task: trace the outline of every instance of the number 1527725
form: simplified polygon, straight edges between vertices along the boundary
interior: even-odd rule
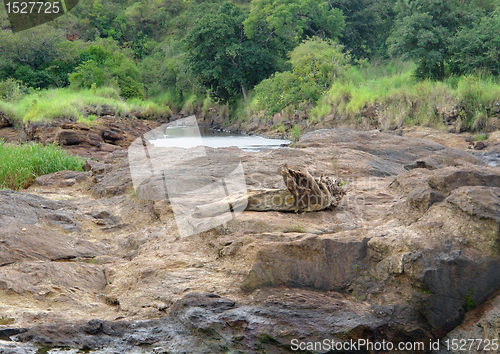
[[[5,5],[6,5],[7,13],[11,14],[26,14],[37,13],[54,14],[58,14],[61,12],[61,8],[59,6],[60,2],[6,2]]]

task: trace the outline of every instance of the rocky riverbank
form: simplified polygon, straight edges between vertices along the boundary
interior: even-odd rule
[[[201,234],[180,238],[171,206],[167,200],[147,201],[138,199],[133,191],[126,151],[100,151],[100,161],[89,160],[86,172],[60,172],[38,178],[34,185],[22,192],[0,191],[0,317],[0,351],[7,353],[36,353],[39,348],[70,348],[89,349],[99,353],[204,353],[243,352],[287,353],[294,338],[303,341],[364,339],[398,341],[426,341],[443,337],[498,338],[498,292],[500,288],[500,169],[494,166],[500,153],[500,145],[491,138],[485,150],[468,149],[469,144],[459,137],[428,130],[405,131],[401,136],[374,131],[322,130],[304,135],[296,147],[250,153],[233,148],[218,151],[241,159],[249,187],[284,188],[276,168],[283,162],[294,168],[306,168],[315,176],[322,174],[342,177],[347,194],[337,209],[304,214],[246,211],[228,223]],[[199,160],[200,169],[208,162]]]
[[[157,120],[137,119],[133,116],[127,117],[117,117],[104,110],[99,117],[89,125],[68,119],[56,119],[44,121],[19,123],[10,120],[0,112],[0,138],[9,143],[38,142],[44,144],[55,143],[75,154],[88,158],[105,158],[111,151],[125,150],[136,138],[168,121]]]

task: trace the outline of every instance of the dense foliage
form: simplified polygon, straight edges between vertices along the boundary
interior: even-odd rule
[[[243,23],[245,16],[243,12],[232,3],[224,3],[217,13],[204,16],[188,33],[185,39],[189,68],[200,80],[204,86],[210,89],[213,96],[225,102],[241,93],[245,96],[247,91],[275,71],[277,61],[275,47],[262,42],[255,36],[250,40],[244,33]]]
[[[174,110],[179,110],[192,100],[237,104],[244,98],[246,103],[272,114],[282,110],[313,105],[354,67],[360,68],[398,59],[414,62],[413,77],[441,81],[455,75],[500,75],[500,0],[285,0],[157,0],[80,0],[79,4],[67,14],[50,23],[18,33],[11,32],[4,7],[0,7],[0,100],[13,101],[41,89],[69,88],[79,90],[87,90],[111,87],[124,99],[153,99],[157,102],[162,100]]]
[[[349,64],[349,57],[342,52],[343,47],[330,41],[318,38],[305,41],[294,49],[290,55],[290,61],[293,70],[277,73],[270,78],[262,81],[255,89],[257,105],[260,109],[267,110],[268,116],[277,113],[286,108],[297,108],[310,102],[316,102],[345,71]]]

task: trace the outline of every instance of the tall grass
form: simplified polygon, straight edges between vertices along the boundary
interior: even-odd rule
[[[45,146],[38,144],[9,145],[0,140],[0,189],[8,188],[15,190],[26,188],[33,183],[36,177],[47,174],[63,170],[70,170],[81,171],[85,161],[80,157],[69,155],[59,147],[54,145],[49,145]]]
[[[85,89],[76,91],[72,89],[67,88],[39,91],[26,95],[22,99],[15,101],[0,101],[0,111],[2,111],[11,119],[18,122],[35,121],[47,120],[57,118],[66,118],[75,121],[81,120],[87,116],[89,111],[100,113],[104,108],[117,116],[123,116],[136,111],[142,111],[144,116],[153,118],[170,116],[172,112],[167,105],[151,101],[145,101],[134,99],[126,101],[120,97],[118,89],[111,87],[103,87],[99,88]]]
[[[467,129],[479,131],[484,128],[487,120],[488,111],[495,103],[500,101],[500,84],[497,78],[485,75],[475,75],[456,77],[451,77],[442,82],[416,79],[413,75],[415,68],[413,64],[397,62],[393,65],[386,65],[366,67],[351,67],[343,79],[334,83],[331,88],[317,103],[309,114],[315,119],[333,113],[339,114],[347,119],[356,119],[360,117],[362,110],[370,106],[378,107],[379,120],[384,127],[404,124],[442,126],[443,123],[437,112],[439,107],[456,106],[461,111],[459,120],[461,125]]]

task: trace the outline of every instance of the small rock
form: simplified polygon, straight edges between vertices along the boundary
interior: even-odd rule
[[[479,141],[474,145],[474,149],[478,150],[482,150],[486,148],[487,146],[488,145],[481,141]]]
[[[70,130],[62,130],[58,135],[57,139],[61,145],[76,145],[81,143],[85,140],[82,133],[78,131]]]
[[[412,164],[405,165],[404,167],[406,170],[410,170],[418,168],[422,168],[426,169],[433,170],[436,168],[425,161],[421,160],[417,160]]]
[[[0,111],[0,129],[6,127],[12,126],[12,124],[8,118],[6,117],[4,113]]]
[[[113,142],[121,139],[123,137],[116,131],[112,130],[102,131],[102,138],[106,141],[111,141]]]

